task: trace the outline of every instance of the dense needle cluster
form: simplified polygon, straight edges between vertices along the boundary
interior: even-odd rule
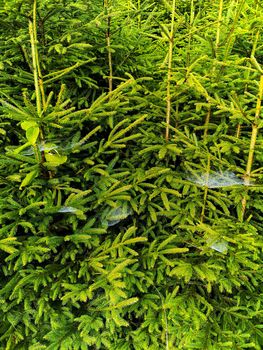
[[[102,1],[76,0],[0,0],[0,9],[0,269],[0,350],[152,350],[165,349],[234,350],[263,348],[262,315],[263,289],[262,251],[263,245],[262,147],[263,45],[262,32],[263,6],[258,0],[177,0],[106,0]]]

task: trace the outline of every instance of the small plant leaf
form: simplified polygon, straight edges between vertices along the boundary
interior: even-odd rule
[[[39,127],[35,126],[33,126],[29,127],[26,131],[26,136],[28,141],[31,145],[35,145],[39,135],[40,130]]]

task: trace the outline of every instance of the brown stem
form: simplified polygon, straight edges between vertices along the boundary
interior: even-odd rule
[[[206,184],[204,192],[203,203],[201,215],[200,220],[202,222],[204,222],[205,214],[206,205],[207,201],[208,191],[208,187]],[[208,183],[211,163],[211,158],[209,154],[208,156],[207,164],[206,175],[206,183]]]
[[[259,84],[259,88],[257,102],[255,115],[254,122],[252,125],[252,131],[249,150],[248,158],[244,178],[245,183],[249,184],[249,180],[250,181],[254,155],[255,147],[257,139],[258,131],[259,127],[258,127],[262,105],[263,89],[263,75],[261,75]],[[246,208],[247,200],[246,195],[245,195],[242,200],[242,220],[243,220]]]
[[[241,125],[240,122],[237,126],[236,135],[237,138],[239,138],[241,133]]]
[[[209,106],[209,109],[206,115],[205,124],[204,135],[204,139],[206,139],[208,134],[208,126],[210,121],[211,115],[211,106]]]
[[[112,58],[111,47],[111,17],[109,11],[109,0],[105,0],[104,2],[104,6],[107,14],[107,24],[106,37],[106,41],[108,53],[108,57],[109,75],[108,80],[109,92],[112,92],[113,90],[113,84],[112,80],[113,72]]]
[[[172,69],[173,50],[174,42],[174,31],[175,11],[175,0],[173,0],[172,10],[173,12],[172,13],[171,30],[169,34],[169,42],[168,63],[167,79],[166,98],[166,103],[167,101],[166,108],[166,133],[165,138],[167,142],[169,139],[169,130],[171,115],[171,89]]]

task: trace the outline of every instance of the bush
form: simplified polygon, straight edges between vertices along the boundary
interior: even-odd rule
[[[3,51],[1,67],[0,172],[0,256],[1,260],[0,297],[0,349],[51,350],[89,349],[134,350],[153,349],[261,349],[263,345],[262,321],[262,204],[260,136],[263,81],[261,62],[261,6],[251,1],[220,1],[211,7],[211,2],[165,2],[156,5],[154,1],[104,1],[103,5],[80,0],[73,2],[68,0],[23,1],[4,0],[0,10],[4,21],[0,44]]]

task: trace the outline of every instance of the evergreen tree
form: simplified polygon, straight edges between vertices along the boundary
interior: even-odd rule
[[[256,0],[238,0],[198,1],[106,0],[101,2],[64,0],[26,1],[2,0],[0,7],[2,26],[0,37],[1,57],[0,106],[0,194],[0,350],[63,350],[108,349],[112,350],[203,349],[261,349],[263,345],[262,320],[262,191],[261,142],[263,81],[262,56],[262,5]]]

